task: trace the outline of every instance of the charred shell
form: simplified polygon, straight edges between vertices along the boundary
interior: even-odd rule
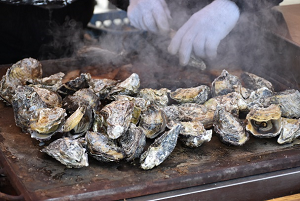
[[[145,88],[140,90],[137,96],[141,98],[143,98],[151,103],[151,104],[156,105],[160,107],[166,106],[167,105],[169,101],[168,96],[168,92],[169,94],[170,90],[166,88],[157,89]]]
[[[170,93],[170,98],[180,103],[195,103],[202,104],[210,98],[210,89],[208,86],[204,85],[199,85],[201,86],[190,88],[179,88],[174,91]]]
[[[101,100],[106,98],[113,87],[115,87],[118,82],[119,84],[119,81],[110,79],[91,79],[89,82],[89,87]]]
[[[291,143],[297,138],[300,136],[300,120],[298,119],[294,119],[282,118],[282,131],[279,136],[277,140],[278,143],[280,144],[284,144]]]
[[[90,155],[96,159],[103,162],[110,162],[119,161],[125,158],[127,156],[126,155],[122,148],[118,146],[117,142],[114,140],[109,138],[107,135],[100,133],[88,131],[85,136],[85,137],[87,144],[87,148],[89,152]]]
[[[54,158],[64,165],[68,168],[81,168],[89,165],[88,160],[88,155],[85,148],[82,145],[78,140],[71,139],[66,137],[62,138],[60,138],[56,140],[51,143],[40,151],[46,153]]]
[[[172,129],[166,132],[155,140],[149,147],[141,156],[140,158],[141,168],[145,170],[148,170],[154,168],[154,167],[159,165],[171,154],[175,147],[177,143],[178,136],[180,132],[181,128],[181,124],[176,124]]]
[[[212,83],[211,92],[213,97],[216,96],[225,95],[232,92],[236,92],[240,93],[241,88],[242,86],[240,81],[238,77],[233,75],[232,75],[225,70],[223,70],[220,76],[215,79]]]
[[[74,79],[69,81],[61,86],[58,90],[59,94],[64,97],[68,95],[72,95],[77,91],[80,89],[87,88],[89,88],[89,82],[91,78],[91,75],[88,73],[81,73],[79,77],[77,77]]]
[[[254,74],[247,72],[243,72],[241,75],[241,79],[243,82],[245,87],[254,90],[256,90],[264,87],[268,89],[273,92],[274,90],[272,83],[265,79]]]
[[[247,133],[246,133],[243,125],[241,121],[233,115],[224,109],[220,107],[218,107],[215,112],[214,121],[214,130],[219,136],[222,142],[226,144],[238,146],[240,146],[244,144],[248,141],[249,137]]]
[[[108,94],[108,98],[111,99],[112,99],[114,95],[136,95],[140,86],[140,80],[138,74],[134,73],[129,77],[123,81],[119,83],[111,89],[110,93]]]
[[[258,107],[256,107],[250,110],[246,117],[247,121],[246,130],[253,134],[255,136],[263,138],[268,138],[278,136],[280,133],[282,128],[281,117],[281,111],[279,106],[274,104],[273,104],[266,108]]]
[[[126,159],[127,161],[131,161],[135,159],[135,158],[139,158],[141,154],[144,150],[144,148],[146,144],[146,137],[142,129],[134,124],[130,124],[129,128],[128,129],[125,134],[121,136],[118,140],[121,146],[126,154]]]
[[[206,130],[201,122],[197,121],[199,122],[192,121],[194,122],[181,122],[182,128],[180,132],[179,139],[184,145],[188,147],[195,148],[201,146],[204,142],[208,142],[211,140],[212,136],[212,130]]]

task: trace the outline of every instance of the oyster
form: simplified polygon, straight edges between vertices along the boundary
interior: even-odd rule
[[[271,99],[271,103],[275,104],[279,104],[282,112],[282,116],[288,118],[300,118],[300,92],[297,90],[293,89],[289,89],[281,92],[276,93]]]
[[[217,107],[214,118],[214,130],[219,136],[222,142],[226,144],[234,145],[236,146],[240,146],[244,144],[248,141],[249,137],[249,136],[245,131],[243,124],[235,116],[228,112],[223,108],[221,107]]]
[[[212,95],[212,97],[221,95],[225,95],[232,92],[236,92],[240,93],[242,86],[240,81],[238,77],[230,74],[225,70],[223,70],[220,76],[215,79],[212,83],[211,91]]]
[[[274,90],[272,83],[265,79],[254,74],[247,72],[243,72],[241,75],[241,79],[243,82],[246,88],[253,89],[251,90],[256,90],[264,87],[268,89],[273,92]]]
[[[48,89],[42,88],[36,86],[32,86],[33,90],[37,93],[42,100],[44,102],[45,102],[47,107],[50,108],[58,107],[62,107],[62,100],[61,96],[57,93]]]
[[[169,89],[163,88],[162,88],[158,90],[149,88],[145,88],[140,90],[137,96],[141,98],[143,98],[148,101],[152,104],[156,105],[160,107],[166,106],[167,105],[169,101],[168,98],[168,94],[170,91]]]
[[[297,138],[300,136],[300,119],[294,119],[282,118],[282,130],[277,140],[278,143],[280,144],[284,144],[291,143]]]
[[[38,79],[32,84],[37,85],[41,88],[45,88],[55,92],[63,85],[62,80],[65,75],[64,73],[60,72],[55,74],[48,76],[50,77],[46,77],[39,79]]]
[[[143,130],[147,138],[153,139],[154,138],[164,131],[166,127],[166,118],[164,113],[159,107],[152,105],[148,107],[148,108],[146,111],[142,112],[139,125]]]
[[[72,139],[65,137],[56,140],[51,143],[46,147],[45,147],[40,151],[46,153],[54,158],[64,165],[68,168],[81,168],[89,165],[88,160],[88,155],[85,148],[82,145],[77,139]]]
[[[81,73],[80,76],[75,78],[76,79],[71,80],[64,84],[58,89],[58,93],[62,96],[64,97],[68,95],[71,95],[80,89],[87,88],[89,87],[89,82],[91,78],[91,75],[88,73]]]
[[[212,136],[212,130],[206,130],[201,122],[198,122],[195,121],[191,122],[181,122],[182,128],[180,132],[179,139],[185,146],[193,148],[201,146],[204,142],[208,142],[211,140]]]
[[[121,146],[126,154],[126,159],[127,161],[131,161],[135,159],[136,158],[140,157],[141,154],[144,150],[144,148],[146,144],[146,137],[142,129],[141,128],[136,126],[135,124],[131,123],[126,133],[119,138],[118,140]]]
[[[210,89],[208,86],[204,85],[199,85],[201,86],[190,88],[179,88],[175,90],[176,91],[170,93],[170,97],[180,103],[195,103],[202,104],[209,99],[210,95]]]
[[[21,85],[25,85],[28,82],[33,83],[36,79],[40,79],[42,76],[42,67],[40,62],[32,58],[26,58],[22,60],[21,60],[14,64],[8,69],[6,73],[2,78],[0,84],[0,96],[7,104],[11,104],[13,96],[15,93],[16,88]]]
[[[254,107],[267,107],[271,105],[271,98],[273,95],[273,91],[265,87],[263,87],[253,91],[252,91],[248,99],[246,99],[247,104],[249,109],[253,108]]]
[[[116,141],[112,139],[110,139],[107,135],[100,133],[88,131],[85,136],[86,141],[88,150],[90,155],[99,161],[108,162],[118,161],[123,159],[127,156],[126,155],[122,148],[118,146]]]
[[[280,134],[282,128],[281,119],[281,111],[279,106],[274,104],[273,104],[266,108],[258,107],[256,107],[250,110],[246,117],[247,121],[246,130],[253,134],[254,136],[267,138],[274,137]]]
[[[180,124],[176,124],[172,129],[166,132],[155,140],[148,148],[140,157],[141,168],[145,170],[148,170],[153,168],[156,166],[160,165],[171,153],[174,149],[177,143],[178,136],[182,127]]]
[[[106,98],[109,93],[114,86],[116,86],[117,83],[119,83],[119,81],[110,79],[91,79],[89,82],[89,87],[101,100]]]
[[[41,141],[45,140],[49,140],[56,132],[60,132],[63,124],[65,120],[66,113],[64,109],[59,107],[55,107],[53,108],[42,108],[38,110],[37,115],[37,119],[31,118],[30,121],[30,127],[28,130],[31,135],[31,137]]]
[[[104,121],[103,124],[106,128],[107,135],[112,139],[116,139],[118,138],[126,132],[130,124],[132,117],[134,109],[134,104],[132,101],[128,101],[124,100],[126,101],[114,101],[109,104],[105,105],[100,111],[100,115],[102,115]]]
[[[134,73],[129,77],[112,88],[108,95],[108,98],[111,99],[112,99],[114,95],[136,95],[140,86],[140,80],[138,74]]]

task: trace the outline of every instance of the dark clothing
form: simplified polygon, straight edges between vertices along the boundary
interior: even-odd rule
[[[14,63],[21,59],[28,57],[32,57],[38,59],[48,59],[64,57],[70,55],[74,49],[76,45],[82,38],[82,30],[86,27],[92,16],[95,4],[95,0],[77,0],[74,2],[58,8],[40,7],[32,5],[11,4],[0,2],[0,25],[1,29],[0,36],[0,64]]]

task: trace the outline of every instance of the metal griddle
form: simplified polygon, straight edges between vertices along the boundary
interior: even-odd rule
[[[152,194],[170,192],[204,186],[210,184],[223,182],[241,178],[293,168],[300,166],[300,147],[297,140],[292,144],[286,145],[278,145],[275,139],[258,139],[253,137],[244,145],[240,147],[229,146],[222,143],[217,136],[213,136],[211,141],[195,149],[185,148],[179,143],[169,157],[158,167],[147,171],[140,169],[138,161],[131,163],[124,162],[116,163],[103,163],[90,158],[89,160],[90,166],[79,169],[69,169],[44,153],[40,152],[41,148],[38,141],[30,138],[29,134],[23,133],[15,124],[12,108],[0,102],[0,164],[16,191],[26,200],[114,200],[144,196]],[[87,65],[86,61],[71,59],[42,61],[46,74],[54,73],[57,64],[63,70],[69,71],[80,66],[82,72],[93,71],[93,64]],[[152,80],[147,78],[151,73],[155,74],[156,69],[148,70],[145,74],[141,63],[136,63],[130,66],[126,65],[119,68],[115,67],[108,69],[104,66],[101,72],[110,75],[109,71],[117,71],[113,76],[122,79],[132,72],[140,71],[141,80]],[[194,69],[185,68],[185,72],[189,71],[190,76],[189,82],[179,80],[185,75],[179,72],[173,82],[169,80],[156,86],[158,87],[167,87],[174,86],[178,87],[183,84],[187,86],[197,84],[197,78],[192,76]],[[198,76],[198,84],[210,82],[220,71],[201,72],[202,76]],[[168,79],[163,77],[156,82]],[[173,70],[171,66],[164,71]],[[241,74],[240,70],[232,73]],[[2,74],[6,71],[1,68]],[[281,88],[282,85],[275,85]],[[142,83],[144,86],[148,83]]]

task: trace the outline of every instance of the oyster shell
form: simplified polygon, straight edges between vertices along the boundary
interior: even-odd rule
[[[256,90],[264,87],[268,89],[273,92],[274,90],[272,83],[265,79],[254,74],[247,72],[243,72],[241,75],[241,79],[243,82],[245,87],[254,90]]]
[[[294,119],[282,118],[282,130],[277,140],[278,143],[280,144],[284,144],[291,143],[297,138],[300,136],[300,119]]]
[[[171,153],[174,149],[177,143],[178,136],[182,127],[180,124],[176,124],[172,129],[166,132],[156,139],[140,157],[141,168],[145,170],[148,170],[153,168],[156,166],[160,165]]]
[[[30,118],[30,127],[28,130],[31,135],[31,137],[41,141],[49,140],[56,132],[60,132],[61,130],[62,125],[64,124],[66,113],[64,109],[59,107],[56,107],[52,108],[42,108],[38,110],[37,115],[37,119]]]
[[[14,64],[8,69],[6,73],[2,78],[0,82],[0,95],[1,99],[5,101],[8,105],[12,103],[13,96],[15,93],[17,87],[21,85],[25,85],[28,82],[33,83],[36,79],[40,79],[42,76],[42,67],[40,62],[32,58],[26,58],[22,60],[21,60]]]
[[[101,100],[106,98],[113,87],[115,87],[118,82],[119,84],[119,81],[110,79],[91,79],[89,82],[89,87]]]
[[[44,102],[45,102],[47,107],[50,108],[58,107],[62,107],[62,100],[61,96],[57,93],[48,89],[42,88],[36,86],[32,86],[33,90],[37,93],[42,100]]]
[[[136,126],[135,124],[131,123],[126,133],[119,138],[118,140],[121,146],[126,154],[126,159],[127,161],[131,161],[135,159],[135,158],[139,158],[141,154],[144,150],[144,148],[146,144],[146,137],[142,129],[141,128]]]
[[[182,128],[180,132],[179,139],[185,146],[193,148],[198,147],[200,147],[204,142],[208,142],[211,140],[212,136],[212,130],[206,130],[201,122],[197,122],[193,121],[194,122],[181,122]]]
[[[63,86],[62,80],[65,75],[64,73],[60,72],[55,74],[48,76],[50,77],[46,77],[39,79],[38,79],[32,84],[37,85],[41,88],[45,88],[50,90],[53,91],[57,92],[58,89]]]
[[[140,80],[138,74],[134,73],[129,77],[112,88],[108,95],[108,98],[111,99],[112,99],[114,95],[136,95],[140,86]]]
[[[103,124],[106,128],[107,135],[112,139],[116,139],[118,138],[126,132],[130,124],[132,117],[134,109],[134,104],[132,101],[128,101],[124,100],[126,101],[114,101],[109,104],[105,105],[100,111],[100,115],[102,115],[104,121]]]
[[[202,104],[209,99],[210,95],[210,89],[208,86],[204,85],[201,85],[196,87],[190,88],[179,88],[174,91],[170,93],[170,98],[180,103],[195,103]]]
[[[220,76],[215,79],[212,83],[211,91],[212,95],[212,97],[216,96],[225,95],[232,92],[236,92],[240,93],[242,86],[240,81],[238,77],[233,75],[232,75],[225,70],[223,70]]]
[[[281,92],[276,93],[271,99],[271,103],[274,104],[279,104],[282,112],[282,116],[288,118],[300,118],[300,92],[297,90],[293,89],[289,89]]]
[[[58,89],[58,93],[63,97],[68,96],[66,95],[71,95],[80,89],[87,88],[89,87],[89,83],[91,79],[91,75],[88,73],[81,73],[80,76],[75,78],[76,79],[71,80],[64,84]]]
[[[81,168],[89,165],[88,160],[88,155],[85,148],[82,145],[77,139],[72,139],[65,137],[56,140],[51,143],[46,147],[45,147],[40,151],[46,153],[54,158],[64,165],[68,168]]]
[[[281,111],[279,106],[274,104],[273,104],[266,108],[258,107],[256,107],[250,110],[246,117],[247,121],[246,130],[253,134],[253,135],[258,137],[267,138],[274,137],[280,134],[282,128],[281,119]]]
[[[159,106],[159,107],[163,107],[167,105],[169,101],[168,96],[168,92],[169,94],[170,90],[166,88],[162,88],[158,90],[156,89],[146,88],[144,88],[140,90],[137,96],[141,98],[143,98],[151,103],[151,104]]]
[[[273,95],[273,91],[265,87],[263,87],[253,91],[252,91],[248,99],[246,99],[247,104],[249,109],[253,108],[254,107],[267,107],[271,105],[271,98]]]
[[[85,136],[86,141],[88,150],[90,155],[99,161],[108,162],[118,161],[123,159],[127,156],[126,155],[122,148],[118,146],[116,141],[112,139],[110,139],[107,135],[100,133],[88,131]]]
[[[142,128],[147,138],[153,139],[154,138],[164,131],[166,127],[166,118],[164,112],[158,107],[154,105],[152,105],[148,107],[148,109],[141,114],[139,126]]]
[[[216,108],[214,119],[214,130],[219,136],[222,142],[226,144],[234,145],[236,146],[240,146],[244,144],[248,141],[249,137],[249,136],[245,131],[245,129],[242,123],[235,116],[228,112],[223,108],[219,107]]]

